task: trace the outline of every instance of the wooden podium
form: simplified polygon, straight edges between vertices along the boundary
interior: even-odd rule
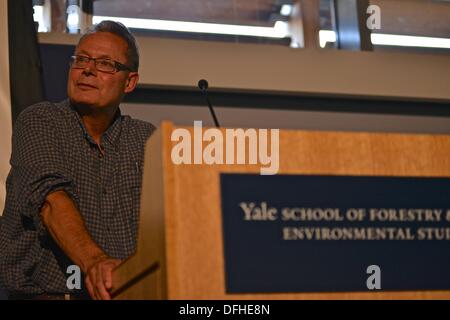
[[[171,149],[174,144],[171,140],[172,130],[178,128],[165,121],[149,140],[146,149],[137,252],[114,271],[113,299],[450,299],[450,291],[390,292],[311,293],[273,294],[227,294],[225,290],[225,277],[223,235],[221,213],[220,173],[259,173],[260,165],[174,165],[171,159]],[[301,131],[280,130],[280,174],[315,174],[387,176],[450,177],[450,135],[427,135],[343,132]],[[192,134],[194,128],[187,128]]]

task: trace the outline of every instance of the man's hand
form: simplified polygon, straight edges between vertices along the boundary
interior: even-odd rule
[[[89,267],[86,274],[86,278],[85,283],[91,297],[96,300],[109,300],[111,299],[109,291],[111,290],[112,286],[112,272],[121,262],[121,260],[111,258],[105,255],[101,257]]]
[[[86,285],[90,294],[93,299],[110,299],[109,291],[112,287],[112,270],[119,265],[122,261],[110,257],[99,247],[89,234],[81,214],[73,201],[65,191],[57,191],[48,195],[44,204],[41,209],[41,217],[44,224],[53,238],[59,246],[74,263],[80,267],[86,276]]]

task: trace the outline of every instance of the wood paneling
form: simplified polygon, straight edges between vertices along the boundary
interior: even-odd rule
[[[147,146],[142,200],[141,223],[137,256],[129,260],[149,263],[159,261],[161,274],[156,281],[158,289],[156,296],[171,299],[450,299],[450,291],[392,292],[313,293],[282,294],[226,294],[225,289],[225,278],[219,174],[223,172],[246,173],[259,173],[259,166],[231,165],[173,165],[170,158],[171,145],[170,136],[174,127],[169,123],[164,123],[158,133],[151,138]],[[287,131],[280,131],[280,174],[324,174],[393,176],[450,177],[450,135],[420,135],[301,131]],[[122,285],[145,266],[126,261],[115,273],[115,289]],[[150,298],[155,297],[155,293],[150,293],[138,285],[118,297]],[[188,128],[192,136],[194,128]]]

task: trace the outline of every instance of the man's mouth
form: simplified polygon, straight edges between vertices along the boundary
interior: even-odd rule
[[[77,87],[81,88],[82,89],[99,89],[95,86],[90,84],[84,83],[77,83]]]

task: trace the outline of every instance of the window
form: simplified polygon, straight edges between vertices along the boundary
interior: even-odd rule
[[[267,43],[296,47],[319,45],[323,48],[337,48],[337,34],[335,28],[335,16],[336,0],[135,0],[131,1],[115,0],[97,0],[92,2],[76,0],[34,0],[35,10],[35,19],[39,32],[58,31],[74,33],[82,32],[92,24],[107,19],[121,21],[139,35],[221,41]],[[380,9],[380,28],[371,31],[370,38],[375,50],[397,50],[450,52],[450,1],[436,0],[371,0],[366,2]],[[359,14],[366,15],[360,19],[368,19],[371,15],[363,10]],[[62,28],[54,25],[62,20],[64,24]]]

